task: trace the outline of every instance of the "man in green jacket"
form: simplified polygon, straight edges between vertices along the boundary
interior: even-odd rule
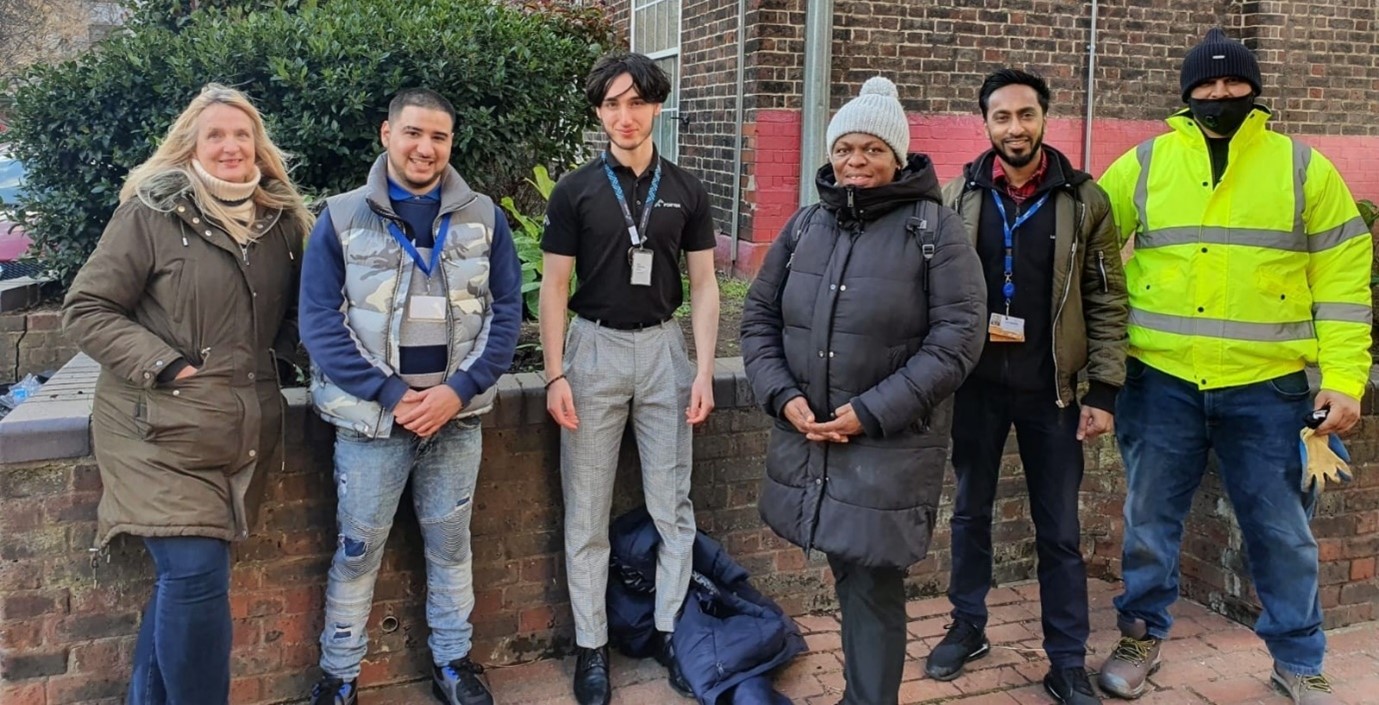
[[[992,580],[992,516],[1002,455],[1012,424],[1016,431],[1035,525],[1045,650],[1052,664],[1043,686],[1057,702],[1083,705],[1098,702],[1085,671],[1086,642],[1089,631],[1085,567],[1080,548],[1078,497],[1084,466],[1082,443],[1112,430],[1114,401],[1125,375],[1127,292],[1108,199],[1087,173],[1075,169],[1064,155],[1043,143],[1050,92],[1042,77],[1005,68],[986,77],[978,99],[992,148],[965,167],[964,176],[944,187],[944,202],[961,215],[983,263],[988,293],[988,341],[979,363],[955,397],[952,458],[957,478],[957,493],[951,526],[953,553],[949,596],[953,608],[951,629],[926,662],[926,674],[941,681],[959,677],[965,663],[990,651],[984,632],[987,617],[985,599]],[[1077,373],[1086,368],[1089,386],[1079,405],[1075,389]]]

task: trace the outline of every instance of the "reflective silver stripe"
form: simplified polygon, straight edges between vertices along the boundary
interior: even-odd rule
[[[1283,342],[1316,338],[1313,321],[1275,323],[1256,323],[1207,318],[1190,317],[1148,312],[1132,308],[1129,317],[1129,325],[1164,332],[1192,336],[1210,337],[1257,342]]]
[[[1315,303],[1312,308],[1314,321],[1330,321],[1356,323],[1370,325],[1372,321],[1372,313],[1371,306],[1363,304],[1339,303]]]
[[[1147,187],[1150,171],[1150,164],[1152,156],[1154,143],[1157,138],[1151,138],[1140,143],[1136,149],[1136,155],[1140,168],[1134,194],[1134,203],[1137,210],[1139,222],[1138,233],[1143,233],[1148,229],[1147,214],[1147,206],[1148,192]],[[1136,238],[1136,248],[1140,242]]]
[[[1369,231],[1360,217],[1356,216],[1336,227],[1313,234],[1308,239],[1309,251],[1313,253],[1321,252],[1340,245],[1352,238],[1368,235]]]
[[[1310,146],[1296,139],[1290,138],[1292,146],[1293,166],[1294,207],[1295,215],[1294,231],[1300,235],[1306,235],[1306,227],[1303,218],[1306,204],[1305,193],[1305,181],[1312,153]]]
[[[1186,226],[1158,229],[1141,234],[1136,242],[1136,248],[1140,249],[1188,244],[1207,244],[1248,246],[1298,252],[1308,252],[1308,239],[1294,232],[1248,228],[1232,228],[1213,226]]]

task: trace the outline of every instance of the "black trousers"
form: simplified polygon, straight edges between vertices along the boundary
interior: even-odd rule
[[[1035,527],[1044,647],[1052,666],[1059,669],[1084,666],[1088,624],[1086,569],[1080,548],[1079,491],[1084,469],[1082,445],[1075,437],[1081,409],[1074,402],[1061,409],[1056,406],[1053,389],[1040,393],[1014,392],[1001,385],[970,377],[956,393],[953,428],[953,460],[958,484],[952,521],[952,569],[948,596],[954,608],[952,616],[985,627],[988,615],[985,599],[992,584],[992,520],[1003,450],[1010,428],[1014,426],[1026,480],[1030,511]]]
[[[844,670],[846,690],[842,703],[846,705],[897,705],[907,643],[905,595],[903,580],[906,571],[896,568],[860,566],[828,556],[829,564],[835,579],[835,587],[841,610],[841,640],[845,659]]]

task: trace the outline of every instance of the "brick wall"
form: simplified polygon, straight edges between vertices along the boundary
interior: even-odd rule
[[[76,348],[62,337],[60,312],[54,309],[24,313],[0,314],[0,383],[14,382],[31,373],[51,372],[59,368],[76,354]]]
[[[737,48],[738,23],[736,3],[713,0],[683,1],[681,15],[683,28],[680,59],[682,70],[693,68],[680,82],[679,164],[690,170],[702,180],[710,192],[715,225],[726,232],[732,232],[733,179],[735,167],[734,140],[737,105]]]
[[[1352,0],[1172,3],[1166,0],[1142,3],[1115,0],[1099,4],[1096,121],[1097,131],[1117,136],[1136,135],[1180,106],[1178,77],[1182,58],[1210,26],[1220,25],[1259,54],[1265,87],[1263,102],[1275,109],[1277,129],[1307,138],[1332,157],[1374,153],[1379,127],[1371,117],[1379,107],[1379,68],[1371,59],[1379,49],[1371,0]],[[1089,37],[1090,4],[1040,0],[998,0],[986,3],[948,4],[869,0],[836,0],[834,20],[831,106],[834,110],[854,94],[866,77],[880,73],[895,78],[915,128],[975,114],[977,89],[984,74],[1001,65],[1029,66],[1049,77],[1054,94],[1052,116],[1077,127],[1064,151],[1081,143],[1080,126],[1086,107],[1086,45]],[[798,117],[802,92],[805,0],[752,0],[747,11],[743,190],[739,223],[740,245],[721,238],[719,259],[725,267],[732,247],[737,247],[737,272],[752,275],[765,249],[794,207],[798,191]],[[681,134],[685,165],[703,176],[713,198],[717,227],[731,234],[733,111],[732,80],[737,50],[735,4],[685,0],[682,43],[683,109],[692,122]],[[1379,197],[1379,186],[1360,163],[1340,166],[1359,196]],[[628,1],[611,3],[624,21]],[[934,140],[952,145],[952,135],[941,132]]]
[[[108,558],[91,559],[95,508],[101,487],[93,459],[86,458],[0,466],[0,700],[7,705],[114,704],[123,691],[142,606],[151,585],[152,566],[137,540],[117,539]],[[503,377],[497,409],[486,420],[483,461],[473,522],[476,596],[474,656],[485,663],[499,664],[565,655],[572,638],[561,551],[562,513],[557,457],[558,435],[546,419],[540,379],[531,375]],[[237,546],[232,591],[235,705],[286,702],[302,696],[314,682],[325,575],[335,541],[330,429],[311,417],[297,400],[290,406],[287,470],[270,478],[267,500],[251,539]],[[714,393],[721,406],[695,438],[695,478],[692,496],[700,526],[720,540],[754,576],[754,582],[794,614],[835,608],[830,578],[821,555],[810,560],[762,526],[755,507],[766,442],[767,421],[751,404],[739,361],[720,361]],[[1356,463],[1356,485],[1324,495],[1314,526],[1322,546],[1322,591],[1328,627],[1378,618],[1373,609],[1379,586],[1373,564],[1379,541],[1379,425],[1369,403],[1361,430],[1348,441]],[[424,612],[425,577],[420,537],[406,496],[388,543],[370,620],[370,655],[364,666],[364,683],[376,685],[423,678],[428,666]],[[1208,477],[1190,518],[1183,559],[1184,592],[1237,619],[1250,620],[1257,609],[1241,564],[1238,535],[1213,478]],[[1090,576],[1114,579],[1119,573],[1123,471],[1114,443],[1104,439],[1087,447],[1081,511]],[[995,578],[1000,583],[1035,577],[1033,533],[1014,439],[1007,443],[995,509]],[[948,474],[930,556],[912,569],[908,581],[911,596],[941,595],[948,583],[952,484]],[[615,514],[636,505],[641,493],[632,443],[625,443],[615,500]]]

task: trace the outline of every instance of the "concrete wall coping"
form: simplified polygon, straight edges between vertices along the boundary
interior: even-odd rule
[[[27,400],[0,421],[0,464],[28,463],[92,455],[90,420],[95,382],[100,370],[99,365],[85,354],[78,354],[44,385],[38,394]],[[493,411],[485,416],[483,425],[490,428],[510,428],[546,422],[544,376],[536,373],[517,373],[502,376],[497,383],[498,392]],[[716,407],[721,410],[752,406],[754,402],[740,356],[715,360],[714,393]],[[290,388],[283,391],[289,406],[307,406],[310,400],[304,389]]]
[[[44,385],[40,393],[22,404],[0,421],[0,464],[28,463],[92,455],[90,421],[92,397],[99,366],[85,354],[78,354]],[[490,428],[511,428],[546,422],[544,375],[533,373],[516,373],[502,376],[497,383],[498,392],[493,411],[484,417],[484,426]],[[742,357],[715,360],[714,391],[716,409],[733,409],[753,406],[755,401],[744,371]],[[1364,415],[1374,415],[1379,389],[1379,366],[1373,366],[1362,407]],[[290,405],[306,406],[310,402],[304,389],[284,389],[284,396]],[[1314,369],[1309,371],[1309,377],[1315,390],[1319,378]]]

